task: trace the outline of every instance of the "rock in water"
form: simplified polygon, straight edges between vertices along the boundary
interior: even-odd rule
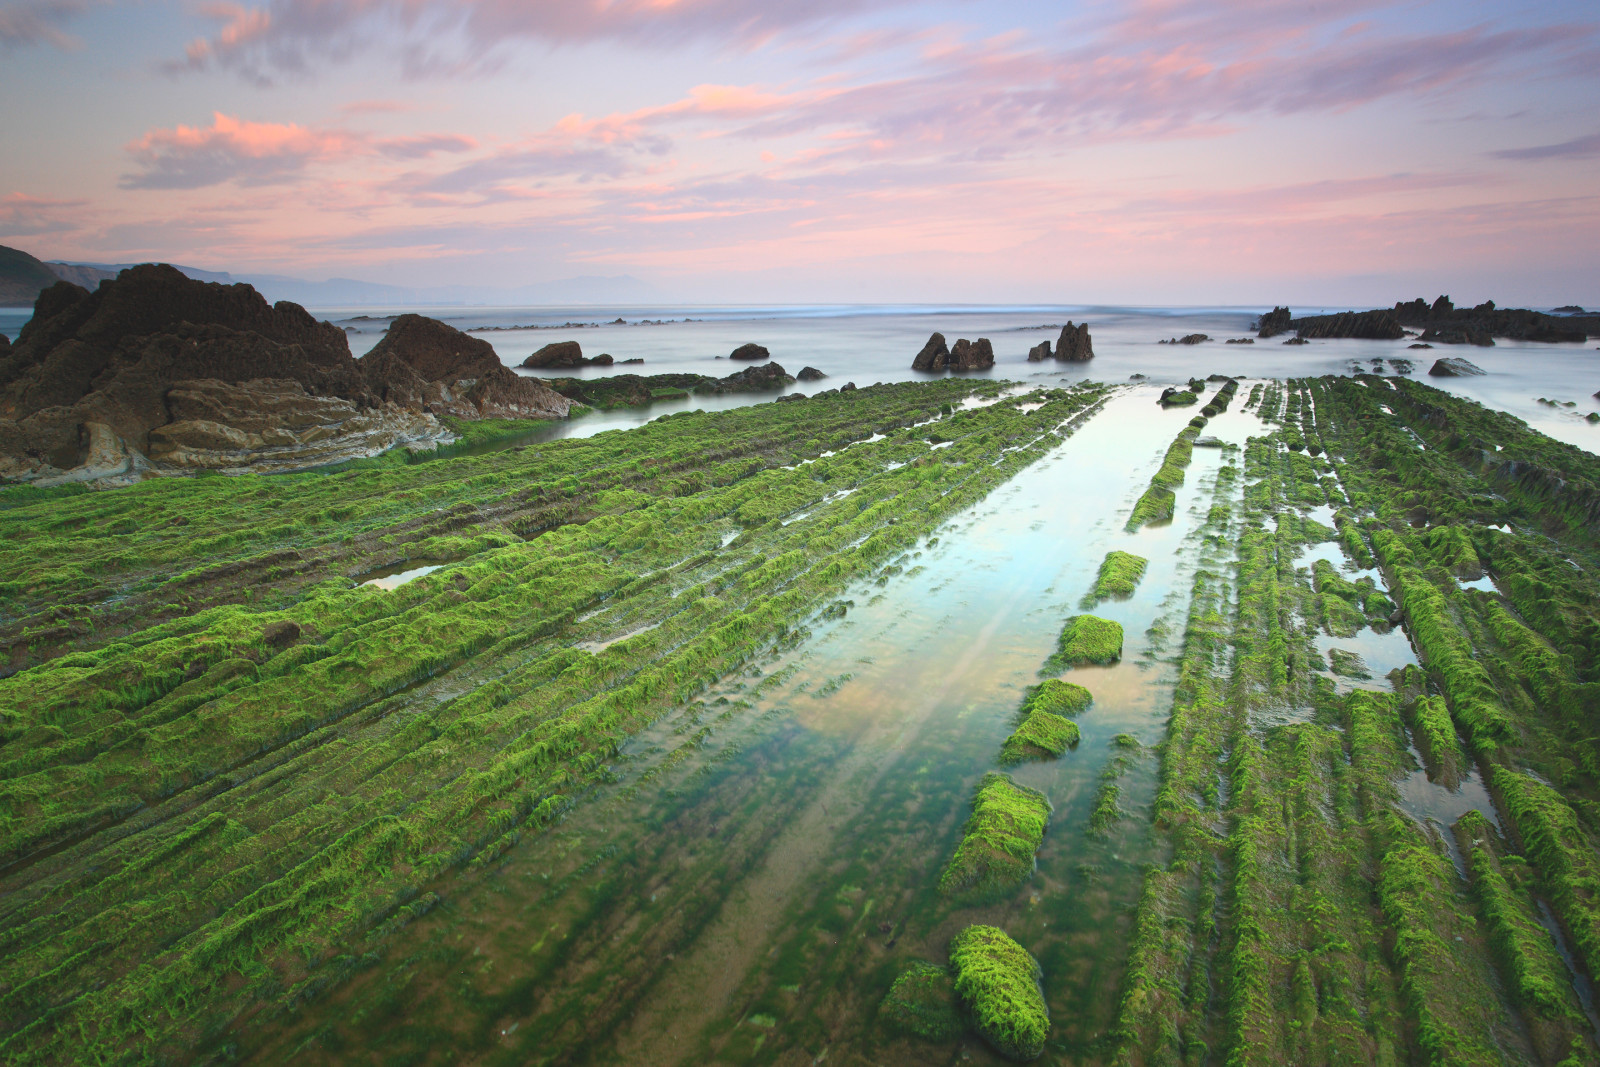
[[[1041,988],[1042,969],[1033,956],[996,926],[976,925],[964,929],[951,941],[950,956],[957,994],[967,1006],[977,1030],[991,1046],[1007,1058],[1027,1062],[1042,1055],[1050,1027],[1048,1008]]]
[[[1493,347],[1495,343],[1492,337],[1486,329],[1469,323],[1462,326],[1444,326],[1425,330],[1419,339],[1423,342],[1435,342],[1443,344],[1468,344],[1481,347]]]
[[[990,341],[986,338],[980,338],[971,343],[965,339],[959,339],[950,351],[948,363],[950,370],[958,372],[991,368],[994,364],[994,357]]]
[[[950,354],[944,336],[940,333],[934,332],[914,360],[912,366],[912,370],[931,372],[944,370],[948,364]]]
[[[1272,311],[1263,315],[1258,323],[1258,337],[1264,339],[1272,337],[1282,333],[1289,329],[1292,319],[1292,313],[1288,307],[1275,307]]]
[[[704,391],[715,393],[735,392],[781,388],[795,382],[795,378],[787,374],[784,368],[775,362],[771,362],[758,366],[753,366],[712,382]]]
[[[407,313],[396,318],[382,340],[359,362],[368,379],[386,400],[433,414],[446,414],[464,418],[535,419],[566,418],[571,404],[537,378],[520,376],[500,362],[491,345],[437,320]]]
[[[586,363],[578,341],[560,341],[545,345],[522,362],[521,366],[525,368],[546,368],[550,367],[569,368],[582,366]]]
[[[768,349],[752,342],[740,346],[731,353],[729,358],[734,360],[751,361],[759,361],[768,359],[771,355]]]
[[[899,975],[881,1005],[879,1017],[891,1027],[931,1041],[947,1041],[958,1036],[964,1028],[958,1012],[952,977],[947,969],[925,961],[913,960]]]
[[[1052,358],[1051,342],[1047,339],[1029,350],[1027,357],[1027,362],[1040,362]]]
[[[1454,357],[1444,357],[1435,361],[1428,373],[1432,376],[1447,377],[1485,375],[1485,371],[1465,359]]]
[[[820,380],[827,377],[825,373],[813,367],[807,366],[800,371],[797,376],[797,380],[802,381],[813,381]]]
[[[1091,339],[1087,323],[1075,325],[1070,320],[1062,329],[1056,345],[1055,357],[1058,361],[1079,362],[1090,360],[1094,356]]]

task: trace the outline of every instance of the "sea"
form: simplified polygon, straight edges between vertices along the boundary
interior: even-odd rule
[[[1170,384],[1218,373],[1243,378],[1281,378],[1363,373],[1398,375],[1409,365],[1409,376],[1514,415],[1554,438],[1600,454],[1600,423],[1585,418],[1600,409],[1600,352],[1593,344],[1545,344],[1499,340],[1494,347],[1445,346],[1413,351],[1413,337],[1398,341],[1328,340],[1285,346],[1285,338],[1255,339],[1252,326],[1265,307],[1030,305],[823,305],[721,306],[314,308],[313,313],[345,330],[353,355],[360,357],[376,345],[394,316],[408,311],[435,317],[490,343],[504,364],[514,368],[541,346],[556,341],[578,341],[586,357],[608,352],[617,361],[642,358],[643,364],[527,372],[559,377],[686,372],[720,376],[743,368],[726,357],[746,341],[761,344],[790,375],[811,366],[827,376],[792,388],[808,394],[853,382],[859,386],[927,377],[911,370],[912,360],[932,333],[941,332],[952,346],[958,338],[989,338],[996,357],[994,369],[970,374],[1040,385],[1088,379]],[[551,432],[556,436],[585,436],[638,424],[679,410],[727,408],[768,400],[765,394],[741,394],[658,403],[647,408],[589,415]],[[1046,338],[1053,343],[1066,322],[1089,323],[1096,358],[1084,364],[1026,362],[1027,351]],[[1427,374],[1435,359],[1447,356],[1465,358],[1486,372],[1480,377],[1435,377]],[[0,331],[14,339],[31,313],[28,309],[0,309]],[[1301,306],[1291,309],[1296,316],[1361,309]],[[1194,345],[1160,343],[1202,333],[1211,339]]]

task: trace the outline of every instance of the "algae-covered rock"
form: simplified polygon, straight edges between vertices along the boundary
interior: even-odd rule
[[[950,954],[957,994],[970,1011],[976,1029],[992,1047],[1008,1058],[1025,1062],[1041,1055],[1049,1029],[1049,1014],[1041,985],[1042,969],[1031,954],[997,927],[976,925],[967,927],[952,940]]]
[[[1003,743],[1000,756],[1001,763],[1012,764],[1031,758],[1059,757],[1079,742],[1080,732],[1075,723],[1059,715],[1034,709]]]
[[[1052,807],[1041,792],[1015,784],[1008,775],[991,772],[982,778],[972,800],[972,814],[964,825],[962,838],[941,877],[938,889],[946,895],[987,896],[1013,888],[1031,875]]]
[[[1158,401],[1163,407],[1180,406],[1189,406],[1197,403],[1197,397],[1195,393],[1177,389],[1169,386],[1163,393]]]
[[[880,1008],[880,1018],[892,1028],[932,1041],[946,1041],[958,1036],[964,1028],[958,1009],[953,978],[948,968],[917,959],[910,963],[896,979]]]
[[[1123,629],[1120,623],[1091,615],[1084,614],[1070,617],[1064,626],[1059,639],[1058,651],[1053,658],[1054,662],[1069,666],[1088,664],[1109,664],[1121,659],[1123,640]]]
[[[1108,552],[1101,565],[1091,599],[1097,601],[1104,598],[1130,596],[1135,590],[1145,571],[1148,560],[1134,554],[1118,550]]]
[[[1371,676],[1363,659],[1359,654],[1338,648],[1331,648],[1328,653],[1333,672],[1338,675],[1353,679],[1370,679]]]
[[[1024,714],[1036,711],[1042,711],[1061,716],[1075,714],[1086,710],[1093,702],[1092,693],[1083,686],[1055,679],[1049,679],[1036,686],[1028,688],[1021,710]]]

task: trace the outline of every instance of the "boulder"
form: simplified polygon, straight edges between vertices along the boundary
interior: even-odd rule
[[[797,376],[797,380],[807,382],[820,380],[827,377],[825,373],[813,367],[807,366],[800,371]]]
[[[729,358],[734,360],[749,361],[759,361],[768,359],[771,355],[768,349],[752,342],[740,346],[731,353]]]
[[[1294,337],[1282,342],[1285,345],[1306,345],[1310,344],[1310,341],[1301,337]]]
[[[524,360],[521,365],[524,368],[575,368],[586,364],[579,342],[569,340],[550,343],[545,345]]]
[[[1079,362],[1090,360],[1094,356],[1091,339],[1087,323],[1075,325],[1069,320],[1060,333],[1056,346],[1055,357],[1058,361]]]
[[[806,395],[800,392],[797,392],[777,397],[775,402],[779,403],[783,403],[801,401],[807,399]]]
[[[944,336],[940,333],[934,332],[915,358],[912,365],[912,370],[931,372],[944,370],[948,364],[949,353]]]
[[[1028,351],[1027,358],[1027,362],[1041,362],[1052,358],[1051,342],[1047,339],[1033,347]]]
[[[991,368],[994,364],[994,358],[991,342],[986,338],[980,338],[972,342],[960,338],[950,350],[948,365],[951,371],[961,372]]]
[[[852,382],[848,382],[840,387],[840,392],[851,391],[855,391],[858,387]]]
[[[712,382],[703,390],[714,393],[753,391],[780,388],[795,382],[795,378],[787,374],[783,367],[774,361],[757,366],[753,366]]]
[[[440,321],[413,314],[398,316],[380,343],[359,361],[373,391],[389,402],[431,414],[470,418],[521,419],[560,419],[568,416],[571,403],[537,378],[520,376],[502,364],[489,343],[464,333]],[[563,342],[576,350],[576,342]]]
[[[1486,375],[1485,371],[1465,359],[1454,357],[1446,357],[1436,360],[1428,372],[1430,376],[1449,377]]]

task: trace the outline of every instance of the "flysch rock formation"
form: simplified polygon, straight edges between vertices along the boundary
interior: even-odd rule
[[[1467,360],[1457,357],[1444,357],[1435,361],[1428,373],[1432,376],[1449,377],[1477,376],[1487,374],[1484,370]]]
[[[1551,343],[1576,343],[1600,333],[1600,316],[1579,313],[1556,316],[1527,309],[1501,309],[1491,300],[1470,308],[1456,308],[1449,296],[1440,296],[1430,303],[1420,298],[1407,302],[1398,302],[1391,308],[1294,318],[1288,307],[1276,307],[1258,321],[1258,337],[1268,338],[1294,329],[1300,339],[1350,338],[1398,341],[1405,336],[1404,327],[1422,328],[1421,342],[1493,346],[1493,337]]]
[[[552,418],[565,417],[571,402],[502,366],[487,343],[421,316],[400,316],[377,348],[360,362],[352,358],[343,332],[288,301],[270,305],[251,287],[194,281],[168,265],[147,265],[129,269],[91,292],[65,281],[41,291],[32,317],[13,346],[0,350],[0,481],[53,485],[71,481],[113,486],[155,475],[198,471],[292,470],[374,455],[400,444],[431,444],[452,436],[438,417]]]

